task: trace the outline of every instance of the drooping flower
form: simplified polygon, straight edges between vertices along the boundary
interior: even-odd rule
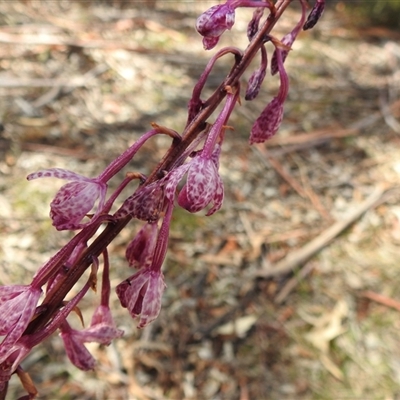
[[[131,316],[135,318],[140,316],[138,328],[143,328],[155,319],[156,319],[160,312],[162,295],[165,288],[164,277],[161,268],[167,252],[169,232],[173,208],[174,208],[173,201],[169,201],[167,206],[161,226],[158,232],[157,241],[151,259],[151,265],[143,267],[135,274],[125,280],[116,287],[116,292],[123,308],[127,308]]]
[[[34,315],[38,301],[42,292],[41,289],[31,285],[16,285],[12,286],[4,286],[0,287],[0,335],[6,335],[0,346],[0,363],[4,361],[9,355],[12,347],[22,335]]]
[[[154,251],[157,239],[157,235],[158,231],[156,223],[146,223],[140,230],[133,239],[128,246],[126,250],[126,257],[130,266],[137,268],[145,267],[150,265],[151,261]]]
[[[233,26],[235,21],[235,9],[239,7],[271,7],[270,3],[254,0],[227,0],[226,3],[214,6],[204,12],[196,21],[196,29],[203,37],[203,44],[205,49],[208,50],[212,49],[218,42],[220,37],[226,30],[230,30]]]
[[[165,186],[165,193],[168,200],[173,201],[175,197],[176,188],[183,177],[187,174],[186,183],[180,191],[178,197],[178,204],[190,212],[197,212],[212,204],[206,215],[208,216],[216,212],[221,207],[224,195],[223,183],[218,173],[219,163],[219,157],[224,133],[225,125],[236,103],[239,93],[239,87],[234,92],[231,87],[227,87],[227,100],[223,108],[209,132],[202,150],[197,153],[188,163],[184,164],[173,170],[164,178],[168,181]]]
[[[279,71],[277,57],[277,51],[279,50],[281,54],[282,62],[284,63],[294,42],[303,26],[305,20],[307,3],[303,0],[301,0],[302,12],[299,22],[296,25],[291,32],[290,32],[283,37],[280,42],[275,41],[275,50],[272,56],[271,63],[271,74],[274,75]]]
[[[122,306],[128,309],[132,318],[141,317],[137,328],[143,328],[157,318],[161,309],[161,300],[163,292],[166,286],[164,282],[164,276],[160,269],[159,270],[155,270],[150,267],[139,270],[136,274],[119,284],[116,289],[117,294]]]
[[[87,348],[84,345],[80,338],[76,336],[75,330],[71,328],[69,324],[65,321],[60,328],[61,330],[60,336],[63,340],[66,353],[70,361],[78,368],[82,370],[86,371],[94,369],[96,362],[94,358]]]
[[[267,106],[260,115],[257,119],[252,128],[249,143],[251,144],[258,143],[262,143],[270,138],[275,135],[279,128],[283,118],[283,103],[279,97],[275,97]]]
[[[235,21],[235,9],[231,6],[232,1],[227,1],[229,2],[219,5],[215,5],[203,13],[196,21],[196,29],[203,37],[203,44],[205,49],[208,50],[212,49],[218,42],[220,37],[226,30],[230,30],[233,26]]]
[[[178,198],[178,204],[183,208],[190,212],[194,213],[206,208],[209,204],[213,205],[207,213],[208,216],[219,210],[222,205],[224,194],[223,183],[218,172],[218,166],[215,161],[218,157],[220,153],[220,147],[217,143],[214,157],[209,157],[204,154],[204,150],[193,158],[189,163],[185,164],[171,172],[169,181],[166,186],[166,193],[173,199],[175,189],[182,178],[187,172],[187,181],[179,193]]]
[[[250,77],[248,83],[245,96],[245,100],[250,101],[257,97],[260,90],[261,86],[266,74],[267,64],[267,53],[264,45],[261,48],[261,64],[259,68],[255,71],[253,73]]]
[[[68,170],[56,168],[52,168],[36,172],[28,175],[27,179],[30,180],[47,177],[54,177],[66,180],[70,182],[61,187],[51,204],[51,210],[50,215],[53,221],[53,225],[59,230],[72,229],[80,229],[91,223],[103,210],[107,188],[107,182],[124,167],[128,164],[137,152],[149,138],[159,134],[165,134],[171,137],[175,140],[180,140],[180,135],[176,132],[172,130],[153,123],[153,128],[144,134],[131,146],[124,152],[111,162],[97,178],[89,178]],[[116,198],[131,178],[126,178],[120,186],[107,202],[103,212],[108,212]],[[92,220],[87,223],[82,223],[83,218],[93,209],[98,199],[98,204]]]
[[[250,42],[257,32],[259,28],[259,24],[264,12],[264,8],[259,7],[261,8],[258,8],[254,11],[253,16],[248,25],[247,30],[247,36]]]
[[[61,331],[60,335],[63,340],[68,358],[69,358],[74,365],[80,369],[85,370],[93,369],[95,365],[95,360],[84,344],[85,343],[95,342],[104,345],[109,345],[113,339],[119,338],[124,334],[123,330],[117,329],[112,318],[109,307],[101,305],[97,307],[92,318],[91,325],[87,328],[80,330],[73,329],[66,321],[59,327]]]
[[[307,20],[303,26],[303,30],[308,30],[314,27],[321,17],[324,11],[325,7],[325,0],[317,0],[314,4],[314,5],[310,13],[307,18]]]
[[[276,51],[280,75],[280,87],[278,95],[272,99],[272,100],[262,112],[253,125],[251,130],[249,142],[250,144],[263,142],[275,135],[279,128],[283,118],[283,108],[288,92],[288,88],[289,84],[287,75],[282,60],[281,50],[277,48]]]
[[[83,218],[92,210],[98,200],[95,216],[99,214],[103,207],[107,189],[107,184],[98,178],[88,178],[74,172],[57,168],[52,168],[43,170],[28,175],[27,179],[31,180],[40,178],[53,177],[69,181],[66,185],[62,186],[49,206],[51,207],[50,215],[57,230],[75,229],[79,229],[88,224],[82,223]]]

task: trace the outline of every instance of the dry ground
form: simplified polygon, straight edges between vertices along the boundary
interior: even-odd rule
[[[141,332],[113,297],[116,321],[125,331],[125,336],[107,348],[91,347],[99,361],[96,371],[84,374],[68,363],[57,335],[33,351],[23,365],[31,374],[43,399],[395,399],[400,397],[400,291],[399,287],[400,213],[400,54],[399,33],[380,28],[356,29],[353,17],[343,4],[331,5],[317,28],[309,33],[302,33],[286,63],[292,84],[284,122],[278,138],[265,146],[250,148],[247,143],[250,124],[277,90],[277,80],[269,78],[259,99],[238,108],[230,123],[236,128],[228,134],[220,165],[227,193],[223,210],[209,218],[179,212],[175,214],[169,255],[165,267],[167,287],[161,316],[151,326]],[[54,166],[72,169],[84,175],[94,176],[148,128],[151,120],[181,131],[190,90],[208,58],[193,27],[196,16],[211,3],[175,1],[120,6],[123,1],[105,2],[34,1],[1,1],[0,6],[0,105],[2,124],[0,143],[0,172],[1,284],[28,283],[35,270],[69,238],[67,233],[55,233],[48,219],[48,205],[61,182],[26,182],[25,175],[37,169]],[[128,275],[123,250],[137,228],[133,223],[111,246],[114,285]],[[146,147],[128,169],[149,172],[166,149],[162,140]],[[249,12],[241,12],[233,32],[223,39],[243,48],[246,44],[244,32]],[[286,266],[291,257],[300,262],[294,273],[286,272],[274,277],[266,277],[276,266]],[[290,10],[277,29],[282,35],[291,29],[299,14]],[[229,66],[219,65],[209,84],[211,89],[219,84]],[[329,242],[325,232],[342,221],[355,222],[347,228],[340,227]],[[323,249],[310,257],[300,257],[319,240]],[[11,382],[9,400],[21,394],[17,380]],[[95,301],[94,296],[85,302],[87,317]],[[376,194],[378,201],[365,205],[365,200]]]

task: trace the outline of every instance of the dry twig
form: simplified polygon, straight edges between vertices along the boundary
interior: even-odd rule
[[[372,194],[353,212],[345,220],[337,222],[301,248],[290,253],[272,267],[260,269],[256,276],[266,278],[276,276],[291,272],[295,268],[303,264],[314,255],[327,245],[335,238],[359,218],[364,213],[379,203],[385,193],[385,188],[378,186]]]

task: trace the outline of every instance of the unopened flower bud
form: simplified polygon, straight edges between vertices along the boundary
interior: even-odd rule
[[[325,0],[317,0],[314,5],[303,27],[303,30],[308,30],[314,27],[319,20],[323,13],[325,6]]]
[[[130,266],[137,268],[148,267],[151,263],[157,239],[157,235],[158,231],[156,223],[146,223],[142,228],[137,234],[128,246],[126,250],[126,257]]]
[[[157,181],[145,186],[141,187],[132,195],[126,199],[121,207],[113,216],[117,219],[122,218],[129,214],[136,218],[144,221],[153,222],[158,220],[161,212],[163,211],[164,199],[164,193],[163,182]]]
[[[267,55],[266,50],[264,45],[261,49],[262,61],[260,67],[255,71],[253,73],[249,79],[247,89],[246,88],[245,100],[250,101],[257,97],[266,74],[267,64]]]
[[[261,143],[267,140],[276,134],[279,128],[282,121],[283,115],[283,104],[279,97],[275,97],[267,106],[257,119],[252,128],[249,142],[250,144],[257,143]]]
[[[122,306],[128,309],[133,318],[140,316],[138,328],[143,328],[158,317],[161,307],[161,300],[163,292],[166,286],[164,282],[164,278],[161,270],[156,270],[149,268],[145,268],[140,270],[135,274],[117,286],[116,291],[117,294]]]

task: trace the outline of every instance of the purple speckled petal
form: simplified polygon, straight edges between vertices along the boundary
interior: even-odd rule
[[[27,176],[27,180],[32,180],[40,178],[56,178],[65,180],[74,181],[90,182],[93,180],[91,179],[71,171],[59,168],[49,168],[32,173]]]
[[[178,204],[190,212],[197,212],[205,208],[212,200],[218,184],[218,172],[212,159],[206,159],[200,156],[198,156],[192,160],[188,173],[187,182],[180,192],[178,198]]]
[[[261,68],[260,68],[253,72],[253,73],[250,77],[248,82],[248,86],[246,90],[245,99],[245,100],[250,101],[257,97],[261,87],[261,85],[264,79],[266,74],[266,70]]]
[[[259,28],[259,24],[264,12],[264,8],[259,7],[261,8],[256,8],[256,9],[253,14],[253,16],[247,27],[247,34],[249,41],[252,39],[257,32]]]
[[[92,355],[80,340],[74,335],[74,331],[72,329],[60,333],[60,335],[63,340],[67,356],[74,366],[82,370],[86,371],[94,369],[96,362]]]
[[[13,346],[20,338],[34,315],[38,301],[42,292],[40,289],[30,286],[25,286],[17,285],[15,286],[0,287],[0,296],[2,300],[0,306],[0,310],[2,329],[2,335],[6,334],[6,336],[0,346],[0,364],[9,356]],[[10,321],[6,321],[9,317]]]
[[[147,287],[145,295],[144,295],[138,328],[143,328],[156,319],[160,313],[162,296],[166,286],[164,282],[164,278],[162,272],[152,271],[150,277]]]
[[[257,97],[264,79],[266,74],[267,66],[267,53],[264,45],[261,49],[261,63],[259,68],[255,71],[253,73],[249,79],[247,89],[246,88],[245,100],[250,101]]]
[[[324,11],[325,7],[325,0],[317,0],[314,5],[303,27],[303,30],[307,30],[313,28],[319,20],[321,17]]]
[[[275,135],[279,128],[283,118],[283,104],[279,97],[275,97],[267,106],[255,122],[252,128],[250,136],[249,144],[257,143],[261,143],[267,140]]]
[[[146,186],[140,188],[131,196],[126,199],[121,207],[113,216],[117,219],[123,218],[129,214],[136,218],[144,221],[153,222],[158,220],[163,209],[165,196],[164,189],[164,183],[160,181],[156,181]]]
[[[6,335],[16,324],[23,314],[28,314],[27,318],[29,321],[31,317],[41,293],[41,291],[26,285],[15,285],[11,286],[0,286],[0,335]]]
[[[221,207],[223,202],[224,196],[224,188],[222,179],[218,175],[217,181],[217,185],[212,202],[213,202],[213,205],[207,213],[206,216],[209,216],[213,214],[218,211]]]
[[[82,330],[73,330],[73,333],[76,339],[83,343],[87,343],[94,342],[105,345],[110,345],[111,341],[122,336],[125,331],[118,329],[114,326],[104,323],[99,323]]]
[[[158,228],[156,223],[146,223],[140,230],[133,239],[128,246],[125,254],[127,259],[130,266],[137,268],[141,268],[150,266],[152,260],[153,254],[157,240]]]
[[[196,28],[199,33],[203,36],[208,37],[218,37],[222,34],[228,29],[231,29],[234,24],[235,20],[235,11],[229,6],[231,5],[225,3],[225,4],[216,5],[212,7],[207,10],[200,16],[198,18],[196,22]]]
[[[170,202],[174,201],[177,187],[179,183],[185,174],[186,174],[190,167],[192,161],[189,162],[173,170],[166,176],[167,182],[165,188],[165,193],[166,197]]]
[[[142,328],[158,317],[161,307],[161,299],[165,286],[163,274],[160,270],[155,270],[148,268],[142,269],[137,273],[117,286],[116,292],[122,306],[128,309],[133,318],[140,316],[138,328]]]
[[[61,188],[50,205],[51,209],[50,215],[53,221],[53,225],[59,230],[68,229],[75,229],[86,215],[93,207],[98,198],[101,197],[101,201],[103,203],[106,189],[105,185],[93,181],[89,182],[75,181],[67,184],[62,187]]]

